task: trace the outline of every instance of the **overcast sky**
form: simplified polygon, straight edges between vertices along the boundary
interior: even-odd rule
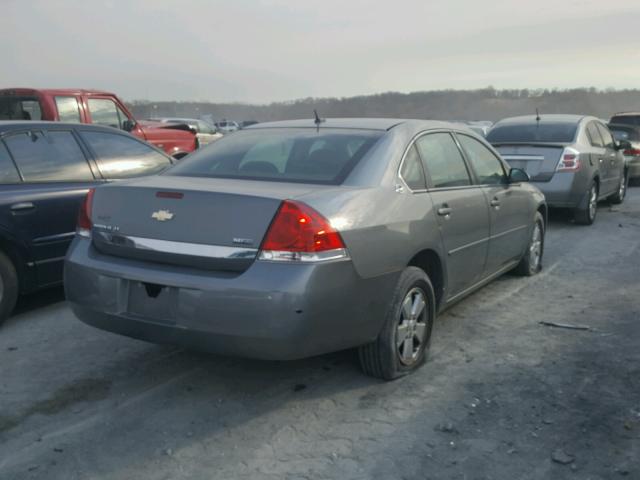
[[[126,99],[239,101],[264,103],[305,97],[346,96],[392,91],[404,92],[450,88],[479,88],[491,85],[497,88],[640,87],[640,0],[389,0],[383,1],[323,0],[0,0],[0,44],[1,48],[0,87],[26,86],[99,88],[114,91]]]

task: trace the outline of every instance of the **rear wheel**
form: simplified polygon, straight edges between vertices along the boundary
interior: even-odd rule
[[[615,194],[610,197],[611,202],[614,204],[622,204],[626,195],[628,183],[628,176],[626,172],[623,174],[619,184],[618,189]]]
[[[544,220],[540,212],[536,213],[534,226],[527,248],[523,257],[515,270],[517,274],[525,276],[530,276],[534,275],[540,271],[542,267],[542,258],[544,247],[544,237],[545,231]]]
[[[597,211],[598,187],[596,183],[592,182],[586,195],[579,206],[574,211],[574,218],[577,223],[585,225],[592,225],[595,219]]]
[[[423,364],[428,354],[435,315],[435,296],[431,282],[423,270],[415,267],[408,267],[402,273],[394,292],[393,299],[381,331],[375,341],[359,348],[359,357],[363,371],[369,376],[389,380],[408,374]]]
[[[4,253],[0,252],[0,325],[9,317],[16,303],[18,294],[18,280],[15,268],[12,262]]]

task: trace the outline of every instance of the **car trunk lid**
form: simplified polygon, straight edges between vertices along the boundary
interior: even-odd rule
[[[514,168],[519,168],[527,172],[532,181],[542,182],[546,182],[550,181],[555,173],[558,163],[564,151],[568,144],[552,143],[537,143],[525,144],[519,143],[505,144],[494,144],[494,146],[509,165]]]
[[[283,199],[299,196],[319,186],[237,180],[167,176],[157,176],[130,182],[113,184],[96,190],[92,206],[93,243],[98,250],[107,254],[141,260],[215,270],[244,271],[254,261],[263,238]]]

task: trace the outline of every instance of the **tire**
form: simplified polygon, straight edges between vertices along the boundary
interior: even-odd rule
[[[359,347],[359,358],[362,369],[366,375],[386,380],[391,380],[409,374],[423,364],[428,356],[435,315],[435,294],[431,283],[424,271],[416,267],[407,267],[402,273],[395,288],[392,301],[386,316],[384,324],[376,340],[369,344]],[[424,301],[424,307],[419,310],[420,298]],[[404,341],[399,340],[399,335],[404,335]],[[413,310],[419,311],[415,316]]]
[[[611,203],[616,204],[622,204],[626,196],[627,189],[629,181],[628,176],[626,172],[624,172],[619,184],[618,189],[615,194],[610,197]]]
[[[591,225],[595,220],[597,212],[597,208],[598,186],[594,180],[591,184],[579,206],[574,211],[574,218],[576,223],[584,225]]]
[[[18,294],[18,277],[14,266],[12,262],[4,253],[0,252],[0,325],[10,316],[16,303]]]
[[[514,271],[516,274],[524,276],[532,276],[538,273],[542,268],[542,258],[544,250],[544,245],[545,227],[544,220],[541,214],[538,211],[535,216],[534,225],[526,250],[520,262]]]

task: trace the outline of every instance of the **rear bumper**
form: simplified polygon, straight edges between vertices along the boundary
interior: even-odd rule
[[[66,259],[64,277],[66,295],[73,311],[83,322],[108,331],[156,343],[168,343],[221,354],[275,360],[295,359],[348,348],[372,341],[380,331],[398,273],[369,279],[359,277],[350,261],[339,261],[316,264],[285,264],[256,261],[242,274],[211,272],[107,256],[97,252],[87,238],[75,238]],[[141,294],[140,281],[165,286],[156,299]],[[131,313],[135,295],[136,313]]]
[[[588,187],[587,178],[580,173],[560,172],[556,172],[549,182],[530,182],[540,189],[544,194],[549,207],[574,208],[578,206],[583,198]]]

